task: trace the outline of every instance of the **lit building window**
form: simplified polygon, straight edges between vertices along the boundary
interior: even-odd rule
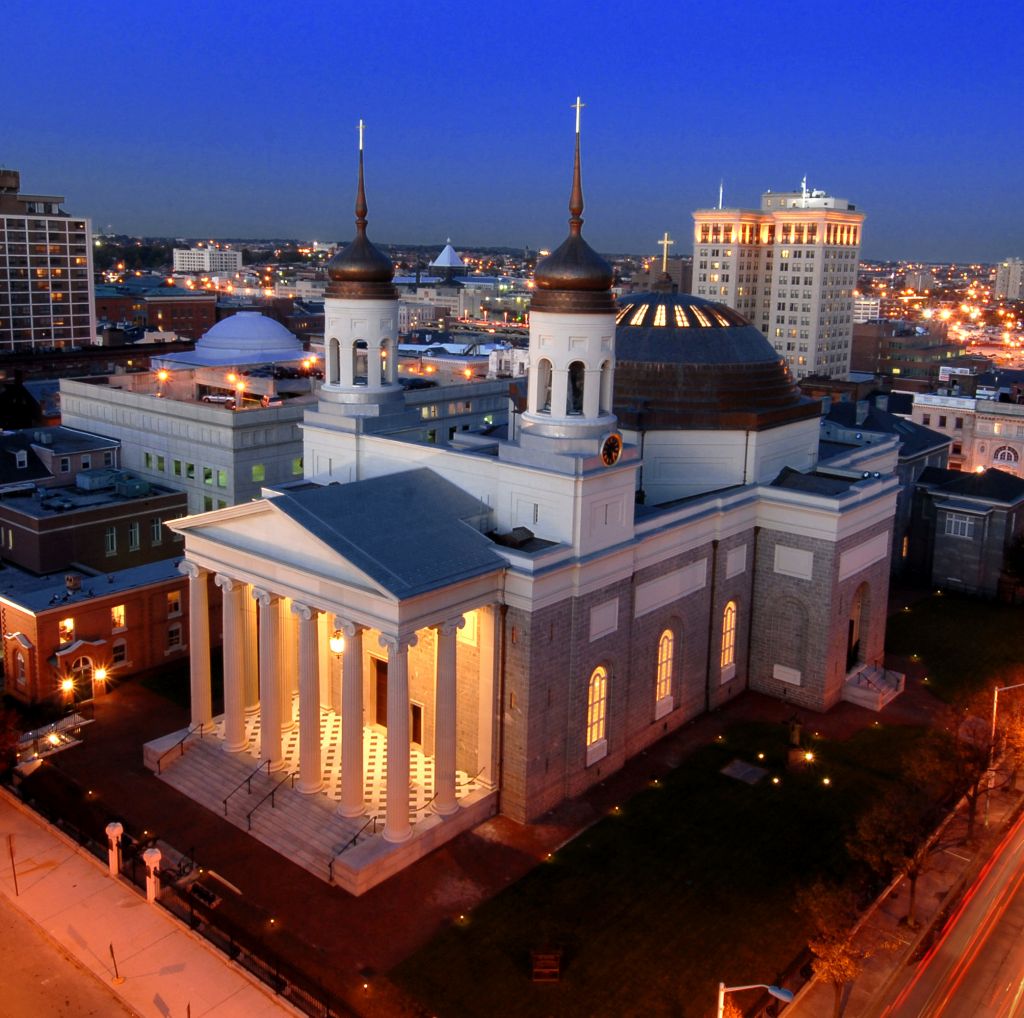
[[[665,630],[661,635],[658,646],[656,693],[656,699],[660,701],[671,695],[671,691],[673,667],[674,637],[670,630]]]
[[[59,641],[62,645],[74,641],[75,631],[75,623],[74,618],[69,617],[59,621],[58,626]]]
[[[126,622],[126,613],[124,604],[112,606],[111,611],[111,626],[113,630],[117,630],[125,628]]]
[[[167,612],[168,617],[173,617],[181,614],[181,591],[171,591],[166,594]]]
[[[586,738],[587,748],[593,747],[604,741],[606,736],[606,722],[608,679],[607,671],[602,667],[597,667],[590,678],[588,694],[588,708]]]
[[[253,464],[251,468],[251,478],[253,482],[259,483],[265,481],[265,477],[266,473],[264,464]]]
[[[27,683],[27,672],[25,654],[19,650],[15,656],[15,672],[16,684],[18,688],[24,688]]]
[[[737,615],[737,607],[735,601],[728,601],[723,611],[720,665],[724,669],[735,664],[735,650]]]

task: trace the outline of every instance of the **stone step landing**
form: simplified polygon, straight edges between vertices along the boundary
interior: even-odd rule
[[[336,803],[320,793],[308,795],[293,789],[288,772],[276,771],[268,775],[265,767],[258,769],[259,761],[248,753],[226,753],[217,739],[189,739],[186,752],[164,757],[159,778],[324,881],[330,881],[330,862],[344,846],[356,838],[368,817],[344,818],[335,811]],[[372,823],[364,836],[373,831]],[[248,777],[250,791],[244,784]]]
[[[905,677],[902,673],[875,666],[865,666],[848,676],[844,684],[842,699],[875,711],[879,711],[904,691]]]

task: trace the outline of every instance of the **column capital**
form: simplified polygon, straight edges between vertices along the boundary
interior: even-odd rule
[[[366,631],[368,627],[356,622],[342,616],[334,615],[334,624],[335,628],[341,631],[346,637],[350,638],[354,637],[357,633]]]
[[[309,621],[319,615],[320,609],[298,602],[293,601],[291,607],[292,613],[298,616],[305,621]]]
[[[262,607],[268,607],[272,604],[280,601],[280,595],[266,590],[262,588],[258,588],[254,587],[252,592],[254,600]]]
[[[224,574],[217,573],[214,577],[214,582],[216,586],[223,590],[225,594],[228,594],[244,590],[245,582]]]
[[[464,628],[466,621],[464,615],[460,615],[445,620],[439,623],[432,624],[431,628],[435,629],[439,634],[446,635],[451,635],[460,629]]]
[[[208,571],[194,562],[184,558],[178,565],[178,570],[181,574],[186,575],[193,580],[199,579],[200,574],[205,575]]]
[[[418,635],[414,634],[400,635],[382,634],[379,638],[379,642],[380,646],[386,648],[390,654],[395,653],[403,653],[418,643]]]

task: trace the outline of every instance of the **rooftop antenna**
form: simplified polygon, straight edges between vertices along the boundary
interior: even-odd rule
[[[801,182],[801,187],[802,201],[805,208],[808,195],[807,182],[807,178],[806,173]]]
[[[718,206],[718,210],[722,210],[724,207],[723,203],[724,197],[724,180],[720,179],[719,192]]]

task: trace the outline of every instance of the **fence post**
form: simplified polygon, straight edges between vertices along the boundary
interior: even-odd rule
[[[147,868],[146,893],[148,903],[155,903],[159,892],[159,876],[157,872],[162,853],[158,848],[152,847],[145,850],[143,858]]]
[[[108,838],[108,868],[110,876],[115,877],[119,876],[121,857],[121,851],[120,844],[124,826],[118,822],[107,823],[105,830]]]

